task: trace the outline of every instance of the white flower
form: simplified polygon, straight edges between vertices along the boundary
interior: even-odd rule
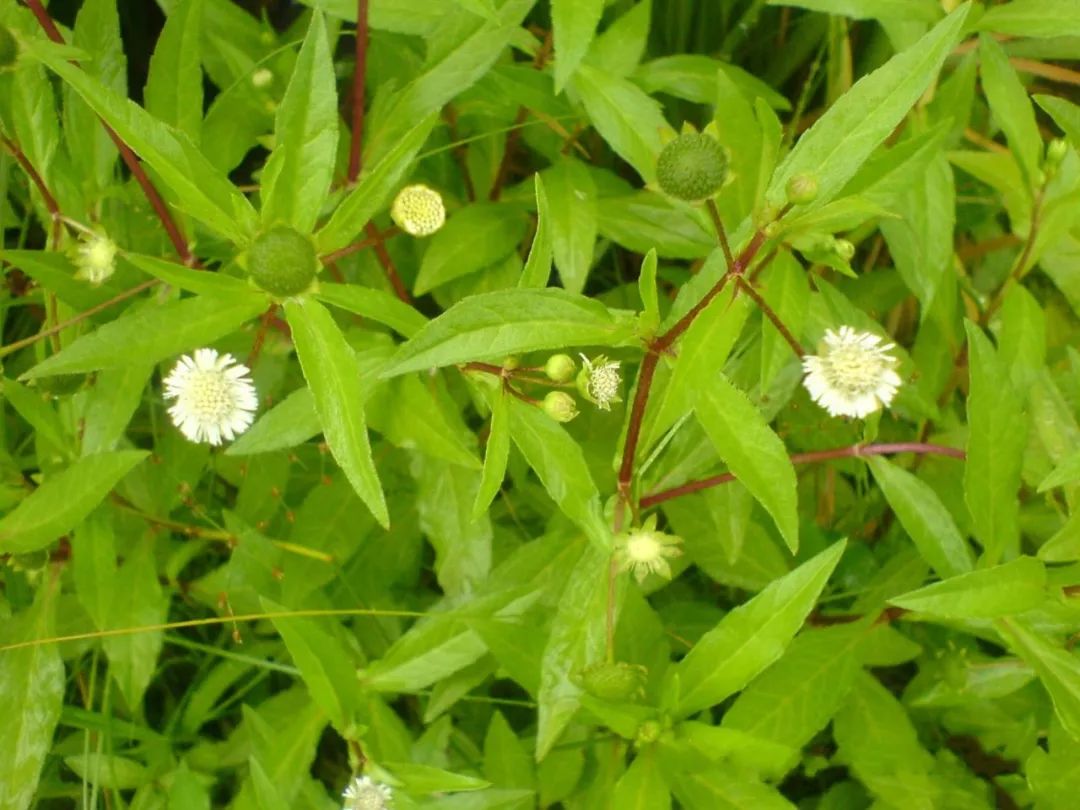
[[[879,336],[866,332],[857,332],[849,326],[842,326],[838,332],[826,331],[820,355],[810,355],[803,358],[804,384],[813,399],[833,416],[849,416],[861,418],[891,403],[902,381],[895,370],[897,359],[888,353],[895,345],[891,343],[883,344]]]
[[[609,361],[603,354],[592,362],[582,353],[583,367],[577,378],[577,383],[579,390],[584,397],[602,410],[609,410],[612,403],[622,402],[619,396],[619,387],[621,383],[620,365],[619,361]]]
[[[438,192],[422,184],[416,184],[405,187],[399,192],[392,205],[391,217],[396,224],[410,235],[418,237],[428,236],[439,230],[445,222],[446,214],[442,198]]]
[[[220,355],[214,349],[204,348],[195,351],[193,356],[183,355],[164,381],[165,391],[164,398],[177,400],[168,409],[173,422],[190,441],[221,445],[223,438],[230,440],[250,427],[257,404],[256,392],[249,376],[249,369],[235,360],[231,354]]]
[[[656,573],[670,580],[672,573],[667,559],[680,556],[682,552],[677,546],[682,542],[680,537],[655,531],[657,519],[655,515],[648,518],[642,527],[620,534],[616,539],[616,557],[622,571],[631,570],[638,582],[642,582],[649,573]]]
[[[76,278],[87,281],[96,286],[105,282],[115,271],[115,258],[117,251],[117,246],[109,237],[102,234],[94,233],[82,239],[76,249],[75,262],[77,269]]]
[[[346,788],[343,794],[345,810],[385,810],[390,807],[390,803],[392,799],[392,791],[390,787],[381,783],[377,782],[366,776],[354,777]]]

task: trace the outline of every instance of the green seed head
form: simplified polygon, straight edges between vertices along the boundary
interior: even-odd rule
[[[0,70],[14,67],[19,54],[19,45],[13,34],[7,27],[0,25]]]
[[[247,264],[252,278],[259,287],[275,296],[286,297],[302,293],[311,286],[319,267],[319,263],[314,244],[310,238],[287,226],[277,225],[257,236],[248,252]]]
[[[726,180],[728,159],[722,147],[714,138],[706,134],[693,132],[680,135],[665,146],[660,154],[657,165],[657,177],[661,189],[670,196],[687,201],[701,201],[711,197],[720,190]]]
[[[624,662],[605,662],[591,665],[580,673],[581,687],[592,696],[602,699],[617,702],[625,702],[637,700],[644,695],[644,687],[647,671],[644,667]]]
[[[1051,140],[1047,147],[1046,154],[1046,163],[1051,166],[1056,166],[1062,162],[1066,155],[1068,150],[1068,141],[1059,138]]]

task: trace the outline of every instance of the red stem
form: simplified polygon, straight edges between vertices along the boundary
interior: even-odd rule
[[[55,250],[59,243],[60,230],[62,226],[62,218],[58,203],[49,190],[44,180],[16,142],[0,134],[0,139],[32,181],[37,188],[50,215],[52,222],[52,232],[51,237]]]
[[[369,35],[368,16],[368,0],[357,0],[357,25],[355,41],[355,62],[352,92],[352,122],[348,179],[350,184],[355,183],[361,171],[361,151],[364,123],[366,64]]]
[[[793,464],[803,464],[848,457],[862,457],[903,453],[930,454],[942,455],[962,460],[966,457],[964,451],[951,447],[919,442],[885,443],[866,445],[856,445],[819,451],[791,454],[790,459]],[[687,483],[641,498],[640,507],[645,509],[675,498],[734,481],[736,477],[729,472]]]
[[[102,118],[107,133],[118,149],[122,158],[141,188],[166,231],[169,238],[184,264],[192,267],[199,266],[199,262],[190,251],[187,242],[157,189],[147,175],[134,152]],[[25,0],[28,6],[49,38],[56,44],[65,44],[64,38],[42,4],[40,0]]]
[[[411,297],[395,267],[394,263],[385,246],[383,235],[378,229],[373,222],[368,222],[365,228],[366,232],[378,259],[384,270],[398,298],[408,304],[412,303]]]

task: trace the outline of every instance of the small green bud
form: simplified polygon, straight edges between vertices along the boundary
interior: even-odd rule
[[[661,189],[670,196],[687,201],[701,201],[711,197],[721,189],[727,176],[728,160],[723,148],[715,139],[706,134],[690,132],[680,135],[665,146],[659,156],[657,166],[657,178]]]
[[[618,702],[635,701],[644,695],[644,687],[647,671],[644,667],[624,662],[604,662],[588,666],[580,674],[580,682],[583,689],[591,695],[600,699]]]
[[[783,230],[783,225],[778,221],[773,220],[765,224],[762,230],[766,238],[772,239],[775,238],[781,234]]]
[[[576,369],[576,363],[568,354],[561,353],[550,356],[544,367],[544,371],[548,378],[555,382],[560,383],[568,382],[574,376]]]
[[[1068,142],[1064,139],[1058,138],[1050,141],[1047,147],[1046,154],[1046,163],[1050,166],[1055,166],[1059,165],[1066,155],[1068,150]]]
[[[319,262],[313,240],[288,226],[277,225],[257,236],[249,249],[247,260],[248,269],[254,282],[262,289],[277,297],[287,297],[302,293],[312,285],[319,267]]]
[[[650,720],[642,723],[638,728],[635,735],[635,743],[639,746],[647,745],[656,742],[659,738],[663,730],[663,728],[660,723],[654,720]]]
[[[552,391],[547,394],[543,400],[542,407],[545,413],[556,421],[562,423],[571,422],[578,414],[576,402],[572,396],[562,391]]]
[[[0,25],[0,70],[11,68],[15,65],[19,54],[19,45],[13,34],[7,27]]]
[[[837,255],[845,261],[849,261],[855,256],[855,246],[849,241],[845,239],[835,239],[833,243],[833,249]]]
[[[516,355],[512,355],[505,358],[502,364],[502,368],[509,371],[517,370],[521,364],[521,358]]]
[[[817,177],[807,173],[797,173],[789,178],[786,188],[787,200],[793,204],[807,204],[814,201],[817,197],[819,188]]]

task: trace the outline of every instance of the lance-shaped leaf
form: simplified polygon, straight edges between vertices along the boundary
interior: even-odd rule
[[[995,627],[1012,649],[1035,670],[1051,698],[1056,713],[1066,731],[1075,739],[1080,740],[1080,659],[1074,653],[1055,643],[1020,620],[1002,618],[995,623]]]
[[[302,370],[314,397],[315,407],[331,452],[359,496],[384,528],[389,526],[389,517],[385,499],[371,453],[364,411],[365,396],[361,384],[361,373],[354,353],[328,311],[314,299],[288,300],[285,307]]]
[[[430,322],[399,349],[383,372],[383,376],[394,376],[414,371],[476,360],[501,359],[511,354],[586,345],[615,346],[627,341],[633,333],[634,318],[629,312],[609,310],[598,301],[558,289],[523,289],[519,288],[480,294],[464,299]]]
[[[964,619],[973,618],[991,618],[1012,615],[1036,608],[1047,599],[1046,585],[1046,572],[1042,562],[1031,557],[1021,557],[1001,565],[969,572],[890,599],[890,603],[914,611],[950,618]]]
[[[845,548],[845,541],[839,541],[788,574],[774,581],[752,599],[729,613],[697,642],[686,657],[670,672],[679,679],[677,714],[684,716],[717,704],[746,686],[750,680],[780,657],[815,604]]]
[[[193,143],[199,143],[203,114],[203,87],[200,60],[200,43],[204,0],[183,0],[172,7],[155,47],[151,60],[144,94],[146,109],[160,120],[187,134]]]

